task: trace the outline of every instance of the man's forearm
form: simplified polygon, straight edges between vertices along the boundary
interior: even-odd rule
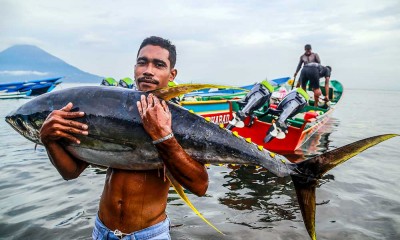
[[[326,78],[325,79],[325,95],[329,100],[329,82],[330,78],[328,77]]]
[[[208,175],[206,169],[204,165],[192,159],[184,150],[180,145],[175,138],[171,138],[161,143],[156,144],[159,154],[165,165],[177,181],[193,193],[199,196],[204,195],[208,187]]]
[[[74,158],[67,153],[61,145],[56,142],[52,142],[50,143],[46,143],[45,145],[49,158],[51,162],[60,174],[65,180],[69,180],[77,178],[84,170],[89,164],[80,160]]]

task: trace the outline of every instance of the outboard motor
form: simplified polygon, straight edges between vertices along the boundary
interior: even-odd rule
[[[101,83],[101,85],[108,86],[118,86],[118,82],[113,78],[109,77],[105,78],[104,78]]]
[[[244,127],[244,120],[247,116],[251,116],[252,120],[254,118],[253,113],[256,110],[262,107],[265,103],[269,101],[271,94],[274,89],[272,85],[267,81],[265,80],[260,83],[255,84],[250,91],[244,98],[237,102],[241,108],[236,114],[226,127],[226,128],[230,130],[234,127],[238,127],[240,128]]]
[[[118,84],[120,87],[132,89],[134,88],[134,82],[131,78],[127,77],[125,78],[120,79],[119,83]]]
[[[267,132],[265,139],[264,137],[264,142],[267,143],[275,137],[278,139],[283,139],[286,135],[288,126],[287,123],[287,119],[294,116],[302,110],[307,104],[309,97],[307,93],[301,88],[296,88],[298,89],[292,91],[284,97],[282,101],[279,104],[276,109],[268,109],[268,113],[274,115],[279,116],[277,120],[272,123],[272,125]]]

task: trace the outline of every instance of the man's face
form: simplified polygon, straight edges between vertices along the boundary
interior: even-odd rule
[[[305,49],[305,55],[307,56],[311,55],[311,48],[309,49]]]
[[[154,90],[160,88],[167,87],[169,81],[173,81],[177,73],[176,69],[171,69],[170,62],[168,58],[170,53],[165,49],[158,46],[150,45],[145,45],[139,52],[134,70],[135,81],[137,86],[140,91],[147,91]]]

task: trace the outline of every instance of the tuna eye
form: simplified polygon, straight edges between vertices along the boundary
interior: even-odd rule
[[[17,118],[15,122],[18,127],[22,130],[24,131],[27,130],[23,123],[23,121],[19,118]]]

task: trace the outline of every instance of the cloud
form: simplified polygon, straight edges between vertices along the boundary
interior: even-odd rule
[[[3,40],[4,43],[8,46],[10,46],[20,44],[26,44],[40,46],[45,44],[46,43],[42,40],[38,38],[28,36],[24,36],[22,35],[20,36],[11,38],[9,37],[5,37]]]
[[[19,70],[16,70],[12,71],[0,71],[1,76],[2,75],[19,76],[29,75],[44,76],[49,75],[49,73],[47,72],[31,71]]]
[[[374,81],[378,72],[396,76],[396,66],[400,64],[400,49],[397,44],[400,40],[400,4],[397,0],[313,1],[309,2],[295,1],[270,1],[254,0],[244,1],[180,0],[147,2],[123,0],[115,1],[101,0],[97,1],[85,0],[62,1],[40,0],[29,0],[21,1],[3,0],[5,7],[0,12],[5,14],[7,23],[0,26],[4,27],[0,41],[0,48],[5,48],[17,43],[26,43],[38,45],[70,63],[98,75],[121,77],[131,74],[138,46],[145,37],[156,35],[168,38],[177,45],[180,72],[178,76],[188,81],[210,79],[214,81],[234,83],[239,85],[258,80],[266,76],[285,76],[293,74],[299,57],[302,53],[304,44],[311,43],[315,51],[319,53],[324,64],[332,64],[335,70],[334,75],[343,79],[349,86],[356,86],[365,81]],[[345,66],[351,66],[358,71],[352,71]]]
[[[111,44],[111,39],[108,39],[99,35],[100,34],[92,33],[87,33],[78,40],[79,42],[84,44],[87,45],[98,45],[96,46],[102,45],[106,45]]]

